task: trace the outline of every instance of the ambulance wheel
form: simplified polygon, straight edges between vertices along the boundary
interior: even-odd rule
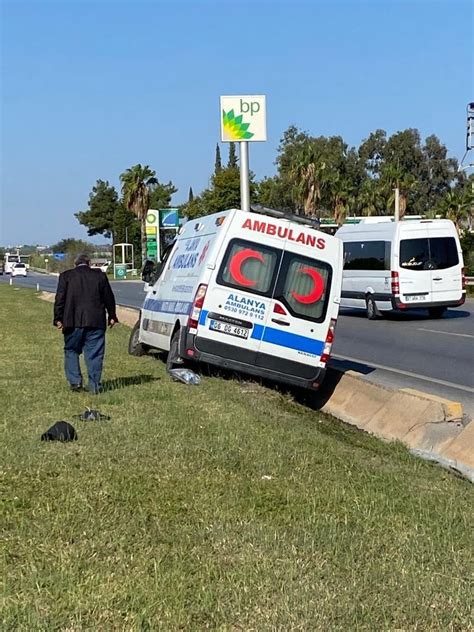
[[[375,302],[373,298],[370,295],[366,297],[366,314],[368,319],[371,320],[376,320],[380,315]]]
[[[146,355],[148,351],[148,347],[139,342],[140,321],[138,321],[133,328],[129,340],[128,351],[130,355],[138,357]]]
[[[166,363],[166,367],[167,371],[177,367],[177,365],[182,366],[183,362],[179,355],[179,337],[180,339],[179,328],[174,333],[172,337]]]
[[[439,319],[442,318],[446,310],[445,308],[441,307],[432,307],[434,308],[429,308],[428,312],[430,317],[435,319]]]

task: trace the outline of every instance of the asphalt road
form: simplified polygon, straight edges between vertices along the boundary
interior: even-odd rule
[[[364,374],[366,379],[395,388],[412,388],[462,402],[466,413],[474,419],[474,300],[469,298],[463,308],[449,310],[444,318],[439,320],[430,319],[422,310],[408,314],[394,314],[377,321],[368,321],[361,310],[341,310],[338,322],[332,360],[333,367],[356,370]],[[134,307],[140,307],[144,299],[143,284],[137,281],[111,282],[118,304]],[[30,277],[12,280],[15,285],[34,287],[38,284],[41,290],[55,291],[58,278],[30,272]],[[0,276],[0,282],[9,282],[10,276]]]

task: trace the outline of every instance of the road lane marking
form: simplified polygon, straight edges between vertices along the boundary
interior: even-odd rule
[[[474,388],[466,386],[435,378],[433,378],[410,372],[394,368],[355,358],[333,354],[332,357],[341,360],[346,360],[352,362],[354,362],[379,369],[422,380],[438,384],[452,388],[465,391],[469,393],[474,393]]]
[[[458,333],[442,331],[440,330],[435,330],[424,328],[416,328],[420,331],[423,331],[441,334],[456,336],[463,337],[474,338],[474,335]]]

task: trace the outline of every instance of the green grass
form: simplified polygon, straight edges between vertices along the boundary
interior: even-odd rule
[[[295,402],[291,397],[252,382],[205,377],[198,388],[169,381],[162,362],[155,357],[133,358],[125,354],[129,330],[120,326],[108,333],[105,379],[116,388],[96,397],[68,392],[62,372],[61,335],[51,327],[51,305],[38,300],[30,290],[0,286],[2,440],[3,630],[395,630],[468,630],[472,623],[469,617],[472,558],[473,486],[435,466],[414,458],[400,445],[388,445]],[[74,444],[44,444],[39,435],[55,421],[77,414],[89,404],[112,416],[110,422],[73,422],[80,437]]]

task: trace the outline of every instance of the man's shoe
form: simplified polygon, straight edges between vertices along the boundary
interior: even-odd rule
[[[75,385],[71,384],[70,386],[70,390],[73,392],[82,392],[83,390],[83,389],[82,385]]]

